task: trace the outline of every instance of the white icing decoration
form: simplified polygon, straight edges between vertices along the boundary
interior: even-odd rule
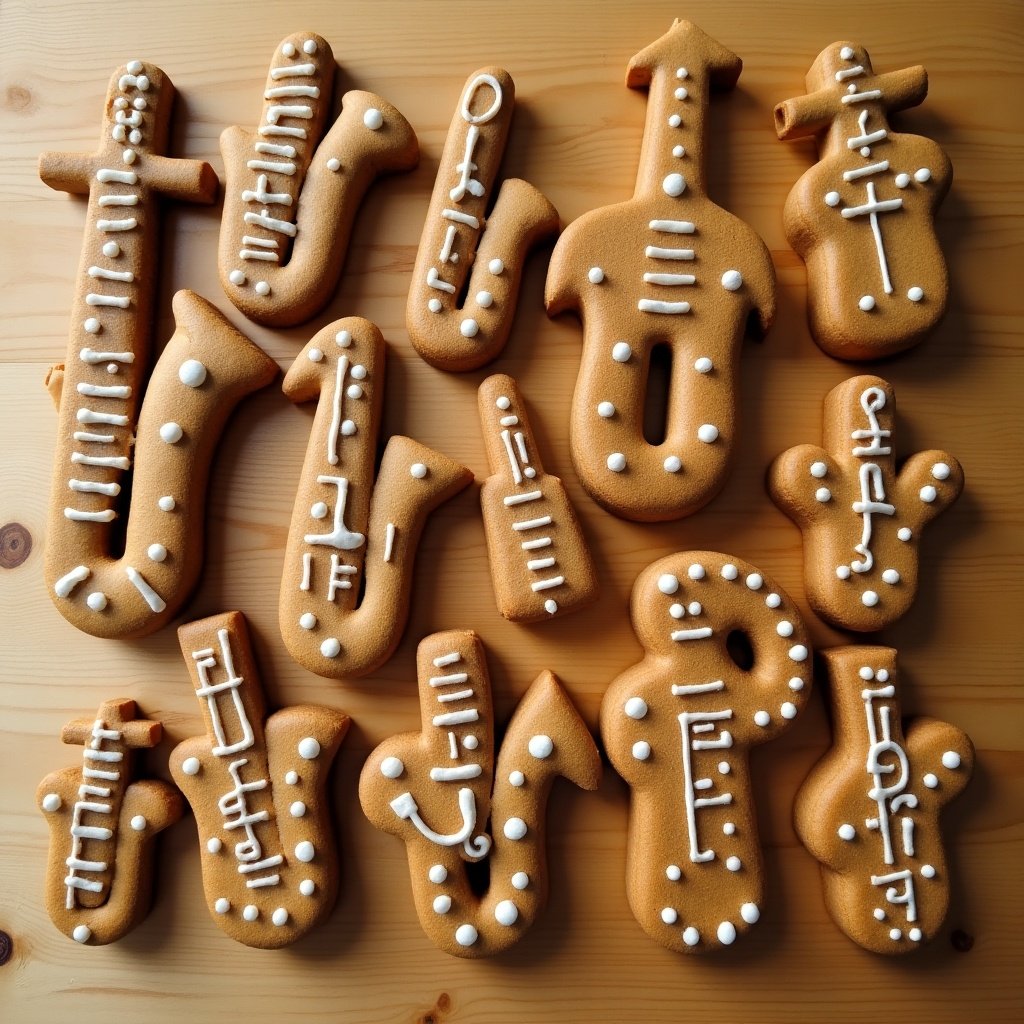
[[[545,759],[553,753],[554,745],[550,737],[545,735],[538,735],[531,738],[528,744],[528,749],[531,755],[538,759]]]
[[[380,129],[384,123],[383,116],[380,110],[375,108],[370,108],[364,113],[363,122],[368,129],[376,131]]]
[[[946,768],[950,770],[958,769],[961,765],[961,758],[959,754],[951,750],[943,753],[941,760],[942,765]]]
[[[876,304],[873,296],[869,295],[863,295],[858,301],[858,305],[861,310],[865,312],[869,312],[873,310]]]
[[[307,897],[313,895],[315,891],[315,883],[310,879],[303,879],[299,884],[299,893]]]
[[[306,737],[298,743],[297,749],[299,756],[306,760],[312,760],[317,758],[321,752],[321,744],[313,737]]]
[[[506,926],[510,926],[514,924],[518,918],[519,912],[515,904],[510,900],[504,900],[495,905],[494,915],[499,924]]]
[[[470,924],[466,923],[461,925],[456,929],[455,938],[459,945],[466,947],[472,946],[478,940],[478,933],[476,928]]]
[[[682,463],[678,456],[668,456],[663,463],[663,467],[666,472],[677,473],[682,469]]]
[[[513,841],[517,841],[523,839],[526,835],[528,830],[527,826],[523,819],[518,817],[511,817],[505,823],[503,827],[503,832],[506,838]]]
[[[606,401],[604,401],[598,404],[597,409],[598,415],[605,419],[615,416],[616,409],[613,403]]]
[[[628,343],[624,341],[620,341],[615,343],[612,349],[612,357],[616,362],[625,363],[632,357],[632,350]]]
[[[633,744],[632,751],[632,755],[636,760],[645,761],[649,759],[651,755],[651,747],[649,743],[645,741],[639,741]]]
[[[198,388],[204,383],[207,377],[207,369],[201,361],[193,359],[189,359],[182,363],[179,369],[178,375],[181,382],[187,386],[193,388]]]
[[[185,760],[182,765],[182,771],[187,775],[192,776],[196,775],[200,771],[201,765],[198,759],[194,757],[190,757]]]
[[[648,714],[648,705],[641,697],[632,697],[627,700],[624,705],[624,712],[630,718],[636,720],[641,720]]]
[[[686,183],[682,174],[676,172],[666,176],[663,182],[663,189],[666,194],[672,197],[678,197],[685,191]]]
[[[601,284],[605,279],[605,275],[603,269],[599,267],[592,267],[588,272],[588,279],[593,284]]]
[[[380,769],[382,775],[387,778],[392,779],[397,779],[404,773],[405,767],[402,761],[396,757],[387,757],[381,762]]]
[[[739,271],[735,270],[728,270],[721,276],[721,285],[728,291],[737,291],[743,284],[743,278]]]
[[[42,801],[42,806],[44,811],[52,813],[60,809],[62,805],[62,800],[58,793],[51,793],[45,795]]]
[[[922,288],[918,286],[912,286],[907,293],[907,298],[911,301],[916,303],[922,301],[924,297],[924,292]]]
[[[719,436],[719,432],[717,427],[711,424],[703,424],[698,428],[697,435],[698,439],[704,443],[712,443],[717,440]]]
[[[165,443],[172,444],[179,442],[183,436],[183,431],[180,425],[174,422],[167,422],[160,427],[159,434],[161,438]]]
[[[607,459],[607,468],[613,472],[619,473],[625,470],[627,463],[626,456],[622,453],[615,452],[609,455]]]
[[[713,368],[713,361],[708,357],[699,357],[694,364],[694,368],[698,373],[705,374],[709,373]]]
[[[308,841],[303,841],[296,845],[294,852],[295,858],[302,862],[307,863],[313,860],[315,856],[315,848],[312,842]]]

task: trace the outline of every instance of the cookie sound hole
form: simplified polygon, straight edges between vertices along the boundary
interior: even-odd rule
[[[733,630],[728,635],[726,641],[726,649],[731,659],[738,668],[744,671],[749,671],[754,665],[754,651],[748,634],[741,630]]]
[[[673,363],[672,350],[666,342],[655,344],[651,351],[648,368],[645,397],[643,427],[644,438],[650,445],[660,445],[666,438]]]

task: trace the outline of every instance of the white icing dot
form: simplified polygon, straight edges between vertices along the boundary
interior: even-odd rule
[[[428,473],[427,467],[421,463],[413,463],[410,468],[410,475],[416,479],[424,479]]]
[[[719,773],[723,775],[727,775],[731,773],[731,765],[726,761],[721,761],[717,766]]]
[[[719,436],[719,432],[717,427],[711,424],[703,424],[698,428],[697,435],[698,439],[705,443],[713,443]]]
[[[523,890],[527,888],[529,884],[529,877],[527,873],[520,871],[512,875],[511,882],[512,886],[518,890]]]
[[[755,591],[759,590],[763,585],[763,577],[757,573],[753,573],[746,576],[745,583],[749,590]]]
[[[163,496],[158,499],[158,507],[163,511],[168,512],[173,511],[176,506],[175,500],[172,496],[166,495],[168,496]]]
[[[299,756],[305,760],[312,760],[317,758],[321,752],[321,745],[315,737],[307,736],[298,743],[297,748]]]
[[[236,286],[240,286],[245,284],[247,279],[245,273],[238,269],[230,271],[229,277],[229,281]]]
[[[624,705],[624,711],[627,717],[636,720],[642,720],[647,714],[649,709],[647,704],[642,698],[634,696],[628,699]]]
[[[617,452],[609,455],[606,463],[609,470],[616,473],[624,471],[627,465],[626,456],[622,453]]]
[[[685,148],[681,145],[677,145],[673,147],[672,153],[674,157],[678,158],[682,158],[685,154]]]
[[[518,788],[525,784],[525,777],[523,773],[517,770],[518,771],[512,771],[509,776],[509,783],[514,787]]]
[[[97,591],[89,594],[86,600],[87,606],[93,611],[98,612],[104,610],[107,606],[108,602],[108,598],[103,592]]]
[[[689,613],[694,616],[700,615],[703,611],[702,606],[699,602],[693,601],[686,607]]]
[[[692,947],[698,943],[700,939],[699,931],[694,926],[689,926],[682,932],[682,937],[685,944]]]
[[[673,173],[666,176],[663,182],[663,189],[666,194],[672,197],[678,197],[683,193],[686,187],[686,183],[682,174],[677,173]]]
[[[827,474],[827,464],[820,461],[818,461],[811,464],[810,471],[811,476],[817,479],[823,479]]]
[[[270,294],[271,288],[268,282],[261,280],[254,285],[254,289],[257,294],[264,297]]]
[[[874,908],[873,915],[876,920],[881,921],[886,920],[886,912],[881,908]]]
[[[865,681],[871,681],[874,677],[874,670],[868,666],[862,666],[858,672],[859,678]]]
[[[897,570],[890,568],[883,571],[882,576],[882,580],[889,585],[894,585],[900,582],[901,577]]]
[[[182,770],[186,775],[193,776],[197,774],[200,770],[201,765],[198,759],[194,757],[190,757],[185,760],[182,765]]]
[[[357,364],[351,367],[350,373],[353,378],[357,380],[364,380],[367,375],[366,367],[361,364]]]
[[[666,877],[671,881],[679,881],[682,875],[681,868],[677,865],[673,864],[666,867]]]
[[[119,373],[120,369],[116,363],[112,362],[108,363],[106,369],[109,374],[113,375]]]
[[[305,612],[300,616],[299,621],[300,627],[306,630],[311,630],[316,627],[318,621],[316,616],[310,612]]]
[[[289,918],[288,910],[279,907],[274,910],[271,918],[273,925],[280,927],[286,924]]]
[[[435,864],[428,870],[428,877],[431,882],[435,884],[442,884],[447,878],[448,874],[447,870],[443,865]]]
[[[913,941],[918,942],[922,940],[922,932],[920,928],[914,927],[908,931],[908,938]]]
[[[376,108],[370,108],[364,113],[363,120],[364,125],[371,130],[375,131],[381,128],[384,120],[381,111]]]
[[[753,719],[756,725],[762,728],[767,727],[770,723],[770,716],[768,712],[764,710],[759,710],[754,714]]]
[[[384,759],[380,765],[381,774],[385,777],[391,779],[397,779],[402,775],[405,769],[404,764],[398,757],[390,756]]]
[[[777,624],[776,629],[779,636],[784,637],[788,637],[792,635],[794,631],[794,627],[792,623],[787,620],[782,620]]]
[[[301,801],[295,801],[290,805],[289,812],[292,818],[300,818],[305,816],[307,808],[305,803]]]
[[[733,822],[729,821],[724,823],[722,829],[724,835],[728,836],[732,836],[736,831],[736,826]]]
[[[733,563],[726,563],[721,570],[721,574],[722,578],[728,581],[735,581],[738,577],[738,569]]]
[[[883,669],[879,669],[876,675],[877,680],[883,683],[887,682],[889,678],[889,674],[887,670]]]
[[[668,925],[674,925],[678,919],[678,914],[676,910],[670,907],[662,908],[661,914],[661,918],[664,923]]]
[[[684,67],[679,67],[676,72],[676,77],[679,79],[686,79],[688,76],[688,70]]]
[[[684,87],[680,87],[675,90],[675,98],[680,101],[685,100],[688,96],[688,90]]]
[[[468,750],[473,750],[477,749],[479,742],[475,735],[467,735],[462,741],[462,746]]]
[[[243,918],[245,921],[252,922],[258,919],[259,915],[259,909],[254,905],[250,904],[245,906],[242,913]]]
[[[466,923],[461,925],[456,929],[455,936],[456,941],[462,946],[467,947],[471,946],[478,940],[478,933],[476,928],[470,924]]]
[[[802,662],[806,660],[808,656],[808,650],[806,646],[802,645],[795,645],[789,649],[788,654],[789,658],[795,662]]]
[[[848,46],[843,46],[840,52],[840,55],[843,60],[851,60],[854,55],[854,50]]]
[[[498,398],[495,403],[497,408],[503,411],[508,410],[511,406],[511,402],[509,398],[503,395]]]
[[[877,593],[868,589],[861,596],[862,604],[867,607],[873,607],[878,604],[879,598]]]
[[[339,330],[335,336],[335,341],[338,346],[344,349],[350,348],[352,343],[352,338],[351,333],[347,330]],[[356,374],[354,366],[352,369],[352,375],[358,379],[365,377],[365,367],[362,368],[362,373]]]
[[[546,735],[538,735],[531,738],[528,744],[528,750],[533,757],[539,759],[544,759],[550,756],[554,749],[554,744],[550,737]]]
[[[473,338],[479,333],[479,326],[477,321],[471,318],[467,318],[462,321],[460,325],[460,333],[467,338]]]
[[[130,149],[123,150],[122,156],[123,162],[130,165],[136,161],[137,155],[134,151]]]
[[[956,752],[951,750],[943,753],[941,760],[944,767],[950,770],[954,770],[960,767],[961,763],[961,756]]]
[[[928,773],[923,776],[923,782],[926,787],[930,789],[934,789],[938,787],[939,781],[936,775],[932,773]]]
[[[788,719],[792,719],[796,717],[797,713],[797,708],[792,702],[784,702],[780,708],[780,713],[783,718]]]
[[[351,399],[356,400],[362,397],[363,393],[363,389],[357,384],[351,384],[347,389],[346,394]]]
[[[132,144],[137,145],[142,141],[142,133],[137,129],[133,129],[129,135],[129,140]]]
[[[909,186],[911,180],[910,175],[904,172],[896,175],[895,180],[896,187],[903,189]]]
[[[720,942],[724,945],[731,945],[735,940],[737,935],[735,926],[731,922],[725,921],[720,924],[717,930],[717,935]]]
[[[639,741],[633,744],[632,750],[632,754],[635,759],[642,761],[646,761],[651,756],[651,747],[649,743],[645,741]]]
[[[793,692],[798,692],[802,690],[805,682],[799,677],[794,677],[789,680],[788,685]]]
[[[919,493],[919,496],[922,501],[926,503],[931,503],[937,498],[937,491],[935,487],[931,485],[927,485],[922,487]]]
[[[114,107],[119,110],[123,110],[127,109],[128,105],[128,100],[123,97],[118,97],[114,102]],[[121,133],[123,139],[123,129]]]
[[[852,841],[855,837],[855,829],[853,825],[848,823],[843,823],[836,832],[838,836],[845,841]]]
[[[527,833],[527,826],[524,820],[518,817],[511,817],[505,823],[503,827],[503,832],[506,838],[513,841],[518,841],[525,837]]]
[[[176,443],[182,439],[183,435],[183,431],[180,425],[174,422],[167,422],[160,427],[159,434],[161,438],[165,443],[172,444]]]
[[[343,436],[354,436],[357,432],[357,427],[354,421],[350,419],[345,419],[341,425],[341,432]]]
[[[142,62],[136,59],[128,62],[127,67],[129,73],[137,75],[143,68]]]
[[[109,258],[114,258],[120,255],[120,248],[117,242],[109,241],[102,246],[103,254]]]
[[[88,941],[92,934],[91,929],[86,925],[82,924],[75,927],[72,933],[72,936],[75,941],[80,943],[84,943]]]
[[[502,274],[504,270],[504,264],[502,260],[496,258],[489,261],[488,268],[491,274],[497,276]]]
[[[595,266],[588,271],[588,279],[593,284],[601,284],[605,279],[605,275],[603,269]]]
[[[155,542],[148,547],[147,552],[149,559],[155,562],[162,562],[166,560],[168,552],[165,546]]]
[[[922,288],[918,286],[913,286],[908,290],[907,295],[909,300],[916,303],[922,301],[924,297],[924,292]]]
[[[823,487],[816,489],[815,494],[816,500],[821,503],[826,503],[830,501],[832,496],[829,488]]]
[[[101,328],[100,321],[96,318],[91,317],[84,320],[83,327],[86,332],[92,334],[100,333]]]
[[[296,52],[294,45],[290,42],[287,42],[282,45],[282,54],[289,58],[294,57]]]
[[[698,563],[689,565],[687,573],[689,579],[696,581],[704,579],[706,575],[706,571],[704,567]]]
[[[900,940],[902,937],[902,931],[898,928],[892,928],[889,932],[889,936],[891,940],[896,941]]]
[[[850,567],[846,565],[837,566],[836,573],[837,578],[844,580],[849,579],[851,572]]]
[[[504,926],[511,926],[518,919],[519,913],[518,909],[514,903],[510,900],[503,900],[496,905],[494,911],[494,916],[498,923]]]
[[[437,895],[432,904],[434,912],[440,915],[446,914],[450,911],[452,904],[452,899],[448,894]]]
[[[679,580],[675,575],[666,573],[659,576],[657,583],[658,589],[662,594],[669,595],[676,593],[679,587]]]
[[[674,603],[669,607],[669,612],[672,617],[676,619],[680,619],[684,617],[686,613],[685,607],[679,603]]]
[[[694,364],[694,368],[698,373],[705,374],[709,373],[713,368],[713,361],[708,357],[704,356],[697,359]]]
[[[52,813],[60,809],[62,805],[62,800],[58,793],[51,793],[45,795],[42,801],[42,806],[44,811]]]
[[[858,301],[859,308],[863,311],[868,312],[875,308],[875,300],[873,296],[869,295],[863,295]]]
[[[309,350],[308,355],[309,360],[314,363],[318,363],[322,361],[324,357],[324,355],[321,349],[314,347]]]
[[[222,915],[228,912],[231,906],[230,901],[222,897],[217,899],[214,905],[215,912]]]
[[[736,872],[740,870],[742,866],[742,863],[739,857],[735,856],[729,856],[725,862],[728,870],[732,872]]]
[[[314,54],[317,50],[317,42],[311,39],[304,42],[303,47],[303,51],[308,55]]]
[[[212,854],[216,854],[220,852],[223,846],[222,841],[219,837],[213,836],[208,839],[206,844],[208,852]]]
[[[335,658],[340,654],[341,648],[340,641],[336,638],[331,637],[326,639],[321,643],[320,648],[321,653],[324,657],[331,658]]]
[[[326,165],[328,169],[333,172],[340,170],[341,164],[340,160],[336,157],[332,157],[327,160]]]
[[[287,785],[296,785],[299,781],[298,773],[292,770],[286,773],[284,778]]]
[[[434,313],[439,313],[442,309],[442,304],[440,300],[436,298],[431,298],[428,303],[428,309]]]
[[[897,532],[897,536],[900,541],[906,542],[912,539],[912,532],[910,528],[906,527],[901,527]]]
[[[858,92],[856,84],[852,83],[847,86],[847,93],[852,95]]]
[[[839,193],[835,191],[829,191],[824,198],[826,205],[833,207],[837,206],[841,199]]]
[[[917,182],[922,183],[929,181],[931,177],[931,173],[929,169],[923,167],[918,169],[914,173],[914,177]]]
[[[936,869],[930,864],[926,864],[921,867],[920,872],[923,877],[927,879],[931,879],[935,877],[936,873]]]
[[[307,863],[313,860],[315,855],[315,848],[312,842],[308,841],[301,841],[295,848],[294,854],[297,859],[302,862]]]
[[[721,285],[728,291],[737,291],[743,284],[743,279],[741,273],[733,268],[725,272],[721,278]]]
[[[748,924],[754,924],[760,919],[760,909],[755,903],[749,902],[743,904],[740,909],[740,915],[744,922]]]
[[[620,341],[615,343],[612,349],[612,359],[621,363],[627,362],[632,357],[632,350],[628,343],[624,341]]]
[[[867,158],[871,156],[871,150],[869,146],[865,146],[860,149],[860,153],[863,157]],[[851,86],[847,91],[853,91]]]
[[[607,401],[603,401],[598,404],[597,409],[598,415],[603,418],[610,418],[615,415],[616,410],[613,403]]]
[[[311,896],[315,891],[315,883],[310,879],[303,879],[299,884],[299,893],[305,896]]]
[[[765,605],[771,609],[776,609],[780,607],[782,602],[781,596],[777,593],[768,593],[765,599]]]
[[[147,826],[147,819],[142,815],[134,815],[130,821],[130,825],[133,830],[140,832],[145,830]]]
[[[939,462],[934,464],[931,470],[931,474],[935,480],[944,481],[949,477],[951,472],[949,465],[943,462]]]
[[[666,472],[673,473],[678,473],[682,468],[682,463],[678,456],[668,456],[663,463],[663,467]]]

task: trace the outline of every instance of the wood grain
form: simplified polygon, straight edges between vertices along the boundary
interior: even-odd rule
[[[180,1019],[515,1022],[714,1020],[1012,1021],[1022,1014],[1024,804],[1021,705],[1024,479],[1020,471],[1022,339],[1024,17],[1013,0],[817,3],[812,0],[610,4],[570,0],[473,7],[448,1],[341,4],[312,0],[272,6],[241,2],[101,4],[7,0],[0,8],[0,154],[5,177],[0,214],[0,420],[3,426],[0,523],[22,523],[35,542],[24,564],[0,571],[0,614],[5,634],[0,692],[0,928],[14,936],[14,956],[0,971],[4,1020]],[[160,851],[157,905],[143,926],[110,948],[79,948],[53,929],[42,907],[46,828],[32,801],[37,779],[79,755],[58,741],[60,726],[114,696],[129,696],[166,725],[166,742],[146,758],[150,773],[165,777],[169,746],[201,727],[172,628],[139,642],[106,642],[75,633],[52,607],[41,580],[43,534],[56,416],[42,384],[46,366],[63,359],[85,204],[45,189],[34,170],[41,149],[93,149],[109,72],[136,56],[163,66],[180,90],[172,153],[209,160],[222,171],[216,138],[226,124],[255,124],[268,58],[283,35],[309,26],[333,42],[343,88],[366,87],[392,100],[417,129],[423,153],[419,169],[374,189],[358,218],[344,279],[330,308],[309,326],[277,333],[245,323],[220,294],[215,269],[219,210],[174,208],[165,220],[159,338],[170,336],[170,295],[182,286],[199,290],[286,367],[307,337],[329,320],[354,313],[376,321],[390,343],[384,434],[406,432],[487,475],[474,392],[486,371],[455,377],[432,370],[412,353],[402,324],[410,273],[451,111],[467,73],[488,62],[510,68],[519,99],[504,171],[532,180],[568,220],[632,193],[646,98],[622,86],[627,59],[666,30],[675,15],[686,15],[745,59],[737,92],[712,104],[707,168],[713,198],[751,224],[768,243],[781,282],[778,324],[762,345],[748,345],[743,364],[743,441],[725,493],[691,520],[651,527],[617,521],[584,496],[568,463],[566,425],[580,347],[578,322],[546,319],[541,303],[547,253],[530,260],[510,345],[495,367],[520,379],[547,464],[565,480],[593,546],[604,592],[592,609],[535,628],[508,624],[494,610],[475,487],[442,508],[426,532],[410,626],[396,657],[373,676],[349,687],[311,677],[287,658],[277,632],[277,596],[287,524],[311,418],[273,388],[246,403],[229,428],[212,473],[206,574],[186,619],[239,607],[250,619],[271,705],[326,701],[355,720],[334,784],[344,872],[341,898],[328,924],[291,949],[267,955],[229,942],[206,917],[192,821],[169,830]],[[627,790],[609,771],[597,795],[557,788],[550,808],[552,899],[545,917],[515,950],[491,962],[456,962],[431,946],[415,921],[402,844],[372,829],[357,810],[356,781],[363,758],[382,737],[417,727],[413,648],[423,634],[445,628],[475,628],[485,637],[500,722],[542,667],[557,672],[593,729],[605,685],[640,654],[624,610],[633,577],[655,557],[691,546],[731,551],[771,572],[801,603],[818,646],[845,639],[813,618],[802,601],[800,535],[766,498],[762,475],[779,450],[819,438],[821,398],[854,370],[822,355],[805,329],[805,270],[784,240],[780,209],[792,183],[814,159],[812,143],[777,143],[770,114],[776,101],[802,92],[804,71],[823,45],[841,37],[862,41],[880,71],[923,62],[932,82],[925,106],[899,116],[897,126],[935,138],[951,156],[956,180],[937,221],[953,282],[949,317],[929,342],[892,362],[864,367],[894,382],[900,410],[899,452],[944,446],[965,464],[966,494],[930,531],[923,554],[934,562],[914,609],[880,638],[900,649],[908,712],[935,715],[967,729],[979,751],[976,779],[946,817],[955,882],[945,932],[917,956],[890,961],[867,954],[844,938],[825,914],[815,865],[790,826],[791,797],[830,735],[820,694],[786,737],[755,754],[755,780],[770,895],[760,924],[744,942],[714,958],[682,958],[648,941],[629,913],[623,887]]]

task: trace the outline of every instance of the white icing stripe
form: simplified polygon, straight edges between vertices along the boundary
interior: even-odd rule
[[[126,399],[130,397],[132,392],[131,386],[125,385],[102,386],[89,384],[81,381],[77,386],[77,389],[80,394],[90,397],[101,397]]]
[[[75,431],[72,438],[77,441],[96,443],[113,443],[115,440],[115,436],[111,434],[102,434],[84,431]]]
[[[844,95],[840,98],[843,104],[849,104],[866,101],[877,100],[882,98],[882,94],[880,90],[870,90],[868,91]]]
[[[843,174],[844,181],[848,181],[878,173],[888,170],[890,165],[888,160],[884,160],[873,164],[846,171]]]
[[[139,198],[136,194],[129,194],[125,195],[104,195],[99,198],[99,204],[101,207],[112,206],[134,206],[138,204]]]
[[[121,456],[114,457],[102,456],[88,456],[77,452],[73,452],[71,458],[71,462],[77,464],[119,469],[127,471],[130,467],[130,461],[127,457]]]
[[[56,581],[54,585],[54,590],[57,596],[63,598],[68,597],[79,584],[91,576],[91,570],[83,564],[76,567]]]
[[[471,723],[479,720],[479,713],[477,709],[466,710],[444,714],[433,717],[432,724],[438,727],[445,727],[451,725],[458,725]]]
[[[557,576],[548,579],[535,582],[531,584],[531,589],[535,592],[540,592],[549,589],[557,588],[565,583],[564,576]]]
[[[513,415],[501,417],[499,421],[500,425],[504,427],[516,426],[519,422],[518,416]]]
[[[107,220],[103,219],[97,220],[96,225],[97,230],[105,232],[116,232],[132,230],[137,227],[137,220],[133,218],[116,220]]]
[[[673,220],[650,220],[649,225],[650,229],[657,231],[680,234],[692,234],[695,230],[693,222]]]
[[[688,302],[670,302],[642,299],[637,303],[637,307],[640,311],[673,315],[689,313],[691,307]]]
[[[902,197],[889,200],[877,201],[869,199],[869,203],[855,207],[847,207],[841,210],[841,215],[848,219],[867,214],[873,214],[879,212],[885,212],[901,208],[903,203]],[[874,186],[870,181],[868,187]]]
[[[438,668],[457,663],[461,661],[461,656],[458,652],[454,651],[444,655],[433,659],[433,665]]]
[[[394,523],[388,522],[386,527],[385,544],[383,555],[383,561],[390,562],[392,557],[394,541],[396,534],[396,528]]]
[[[247,161],[247,167],[252,170],[258,170],[284,174],[290,176],[294,174],[296,170],[296,164],[289,162],[277,162],[254,159]]]
[[[267,868],[278,866],[283,863],[283,855],[277,854],[255,862],[245,862],[238,865],[238,872],[244,874],[263,870]],[[263,815],[263,820],[267,820],[269,816],[268,812],[261,812]]]
[[[110,763],[115,763],[123,760],[123,753],[119,751],[110,751],[99,749],[94,749],[86,747],[83,751],[83,756],[89,760]],[[89,805],[80,805],[87,810],[97,810],[102,813],[109,813],[110,809],[108,805],[91,804]]]
[[[93,892],[100,892],[104,889],[102,882],[88,880],[75,875],[69,875],[64,880],[65,886],[75,889]],[[97,868],[94,870],[105,870],[106,866],[105,862],[90,862],[78,861],[79,864],[92,863],[102,864],[103,868]]]
[[[874,132],[847,139],[848,148],[855,150],[872,145],[883,140],[887,137],[887,131],[884,129],[880,129]],[[862,113],[866,114],[867,110]]]
[[[255,143],[255,151],[259,153],[292,158],[296,157],[297,152],[294,146],[285,144],[278,144],[262,142]]]
[[[478,229],[480,225],[478,218],[472,215],[457,210],[449,209],[442,209],[442,217],[468,226],[474,229]]]
[[[277,873],[259,878],[246,880],[246,887],[251,889],[275,885],[280,882],[280,877]]]
[[[673,696],[688,696],[720,691],[724,690],[725,685],[723,680],[717,680],[712,682],[703,684],[690,684],[684,685],[672,684],[671,689]]]
[[[468,680],[468,673],[453,673],[448,675],[433,677],[429,678],[429,685],[432,687],[444,686],[456,684],[465,684]],[[435,660],[435,664],[439,663]],[[462,659],[455,659],[456,661]]]
[[[306,129],[296,127],[276,125],[265,125],[259,127],[259,134],[266,136],[290,137],[299,138],[304,140],[308,137]]]
[[[645,250],[646,257],[656,259],[679,260],[694,260],[694,250],[690,249],[667,248],[651,246],[647,246]]]
[[[279,245],[278,241],[274,239],[269,239],[259,238],[254,236],[244,235],[242,241],[243,245],[250,245],[270,249],[277,249]]]
[[[546,515],[538,518],[524,521],[520,521],[512,524],[512,529],[519,532],[550,525],[553,522],[551,516]]]
[[[860,64],[852,67],[838,70],[835,74],[835,80],[840,83],[846,79],[859,76],[863,74],[865,69]]]
[[[317,99],[321,95],[318,86],[298,85],[274,86],[266,90],[264,96],[265,99],[272,99],[298,97]]]
[[[305,119],[309,119],[313,117],[313,111],[310,106],[302,105],[274,105],[269,108],[267,112],[267,121],[271,124],[276,124],[281,117],[285,117]]]
[[[167,604],[134,567],[126,566],[125,572],[129,580],[135,587],[146,602],[152,611],[159,613],[165,610]]]
[[[82,349],[79,354],[82,361],[88,364],[96,364],[109,361],[126,363],[127,364],[133,363],[135,358],[134,353],[128,352],[117,352],[97,351],[87,347]]]
[[[440,703],[448,703],[466,699],[473,696],[474,692],[471,687],[466,689],[439,694],[436,699]]]
[[[671,632],[671,639],[678,642],[682,641],[702,639],[712,636],[712,631],[711,627],[700,627],[692,629],[678,630]]]
[[[534,550],[546,547],[552,545],[552,540],[549,536],[540,538],[524,542],[522,542],[521,547],[523,550],[528,551]]]
[[[556,560],[553,556],[549,556],[543,558],[528,560],[527,564],[527,568],[532,571],[539,571],[551,567],[555,564]]]
[[[439,278],[436,268],[432,267],[428,270],[426,282],[428,286],[452,294],[456,292],[455,286]]]
[[[127,309],[130,305],[130,298],[111,296],[95,293],[88,293],[85,298],[86,303],[91,306],[116,307]]]
[[[279,258],[277,253],[258,250],[243,249],[239,251],[239,258],[245,260],[256,260],[270,262],[278,262]]]
[[[88,275],[93,278],[108,280],[126,283],[130,283],[134,281],[134,275],[131,271],[121,272],[108,270],[97,266],[93,266],[88,269]]]
[[[259,214],[247,211],[244,215],[244,222],[248,224],[253,224],[293,237],[297,235],[297,227],[292,223],[270,217],[264,214]]]
[[[71,490],[83,493],[98,493],[110,496],[116,496],[120,493],[121,487],[119,483],[101,483],[74,479],[70,479],[68,485]]]
[[[332,417],[327,438],[327,460],[332,465],[337,465],[339,461],[338,448],[338,442],[342,417],[342,410],[344,379],[348,369],[349,361],[347,355],[341,355],[336,366],[336,376],[332,402]]]
[[[116,513],[112,510],[106,510],[99,512],[88,512],[65,507],[64,512],[65,517],[70,521],[85,522],[112,522],[116,517]]]
[[[71,828],[71,834],[77,838],[81,838],[101,840],[107,840],[111,838],[113,834],[112,830],[108,828],[96,826],[73,825]],[[107,812],[109,814],[109,806]],[[80,804],[77,806],[84,806]]]
[[[116,426],[128,426],[128,417],[120,414],[110,414],[97,412],[86,408],[80,408],[76,415],[78,422],[84,424],[106,424]],[[73,455],[71,461],[77,461]]]
[[[468,765],[450,768],[436,767],[430,769],[430,777],[432,781],[440,782],[457,781],[476,778],[482,774],[482,767],[477,763]]]
[[[506,506],[512,506],[541,499],[543,496],[542,491],[536,490],[519,494],[514,494],[504,497],[503,501]]]
[[[512,446],[510,433],[507,429],[501,431],[501,438],[505,447],[511,469],[514,482],[518,485],[523,482],[523,477]]]
[[[278,80],[283,78],[294,77],[312,76],[316,69],[314,64],[310,63],[278,67],[270,70],[270,77],[274,80]]]
[[[77,857],[71,856],[65,861],[66,866],[74,870],[94,872],[100,872],[105,871],[107,867],[107,863],[103,861],[89,861],[81,859]],[[72,884],[69,881],[65,884]]]
[[[83,766],[82,773],[84,778],[96,778],[111,781],[118,781],[120,778],[120,773],[116,771],[107,771],[86,766]]]
[[[697,281],[695,275],[681,274],[659,273],[644,273],[643,278],[645,283],[669,286],[692,285]]]
[[[97,171],[96,176],[97,180],[102,183],[116,183],[134,185],[138,180],[136,172],[116,169],[102,168]]]
[[[269,184],[268,178],[264,173],[258,176],[255,191],[243,190],[241,194],[242,202],[257,202],[263,204],[291,206],[293,201],[292,196],[288,193],[272,193],[267,191]],[[243,243],[252,244],[247,242],[248,236],[243,238]]]

